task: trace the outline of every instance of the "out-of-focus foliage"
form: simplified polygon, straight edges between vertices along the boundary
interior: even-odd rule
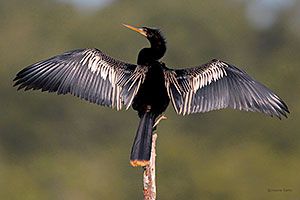
[[[96,47],[116,58],[134,63],[139,49],[147,44],[144,38],[122,27],[120,23],[161,27],[168,39],[168,51],[164,59],[168,66],[194,66],[215,58],[226,60],[240,67],[278,93],[287,103],[291,111],[289,118],[282,121],[259,114],[225,110],[187,116],[177,116],[170,106],[166,114],[169,119],[160,124],[158,131],[158,194],[160,199],[244,200],[263,199],[295,199],[300,197],[300,178],[298,174],[300,170],[300,102],[300,70],[299,63],[300,41],[300,26],[297,22],[300,6],[299,2],[289,9],[282,12],[273,26],[265,30],[256,30],[245,17],[245,5],[240,0],[212,1],[208,0],[194,1],[190,0],[184,1],[161,0],[157,1],[136,1],[130,0],[118,1],[100,10],[90,13],[86,10],[82,12],[67,4],[50,0],[14,0],[6,1],[0,0],[0,87],[1,91],[0,140],[0,199],[21,200],[62,199],[66,200],[89,199],[141,199],[142,195],[141,174],[142,170],[131,168],[128,161],[130,149],[135,133],[138,121],[137,114],[130,110],[118,112],[87,103],[71,96],[60,96],[36,91],[26,92],[18,92],[11,85],[15,74],[24,67],[34,62],[71,49],[90,47]],[[288,192],[268,192],[268,189],[282,189],[284,188],[293,190]]]

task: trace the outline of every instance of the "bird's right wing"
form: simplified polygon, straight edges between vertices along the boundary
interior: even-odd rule
[[[42,91],[57,92],[57,94],[65,94],[70,93],[75,96],[79,97],[93,103],[119,109],[121,109],[124,104],[127,110],[132,103],[133,99],[144,80],[147,71],[147,67],[125,63],[112,58],[97,49],[80,49],[67,52],[43,61],[39,62],[28,67],[19,72],[14,80],[16,81],[14,86],[19,85],[18,89],[26,88],[24,90],[37,89],[41,89]]]
[[[272,116],[276,116],[280,118],[288,113],[288,108],[284,102],[275,94],[265,86],[256,81],[243,71],[234,66],[219,60],[212,60],[211,62],[197,67],[184,69],[175,69],[175,70],[166,68],[164,71],[165,83],[168,93],[176,113],[184,115],[192,113],[207,112],[213,110],[222,109],[228,107],[235,109],[250,111],[261,112]]]

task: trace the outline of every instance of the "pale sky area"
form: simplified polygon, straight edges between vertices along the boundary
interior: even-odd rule
[[[69,2],[75,5],[76,7],[84,9],[97,9],[109,4],[110,3],[114,1],[112,0],[58,0],[64,2]]]
[[[296,0],[242,0],[245,1],[248,6],[246,13],[246,15],[250,22],[258,28],[261,29],[267,28],[271,26],[275,22],[279,12],[284,9],[288,8],[292,6]],[[118,0],[60,0],[58,1],[68,2],[73,4],[80,9],[85,9],[96,10],[101,8],[101,7],[109,5],[112,2]]]
[[[246,1],[248,5],[247,11],[246,13],[247,17],[257,28],[261,28],[262,29],[270,27],[276,20],[278,16],[278,13],[283,10],[289,8],[293,5],[296,0],[249,0],[251,1]]]

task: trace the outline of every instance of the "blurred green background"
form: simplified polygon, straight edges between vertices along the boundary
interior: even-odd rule
[[[135,63],[138,52],[142,47],[148,45],[144,38],[133,32],[122,27],[122,23],[160,27],[168,40],[168,51],[163,60],[170,67],[186,67],[195,66],[206,62],[213,58],[222,59],[238,66],[269,87],[285,100],[291,111],[288,119],[279,120],[260,114],[226,110],[187,116],[178,116],[170,106],[166,113],[168,120],[162,122],[158,128],[157,166],[158,199],[244,200],[263,199],[282,200],[294,200],[300,197],[300,101],[299,57],[300,47],[300,2],[291,0],[263,0],[259,1],[227,0],[222,1],[198,0],[177,1],[165,0],[139,1],[135,0],[95,1],[79,1],[75,4],[66,0],[12,0],[8,1],[0,0],[0,104],[1,108],[0,123],[0,200],[34,200],[61,199],[66,200],[97,199],[142,199],[142,169],[129,166],[129,155],[138,122],[138,118],[133,110],[119,112],[82,101],[72,96],[58,96],[37,91],[25,92],[18,92],[12,86],[12,80],[18,71],[35,62],[71,49],[95,47],[120,60]],[[293,190],[288,192],[268,192],[269,189],[285,189]]]

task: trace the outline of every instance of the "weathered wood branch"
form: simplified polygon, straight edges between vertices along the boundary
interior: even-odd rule
[[[144,167],[143,180],[143,186],[144,200],[155,200],[156,198],[156,190],[155,173],[155,169],[156,151],[156,143],[157,135],[155,132],[152,137],[152,143],[151,156],[149,165],[148,165]]]
[[[152,140],[151,155],[149,165],[148,165],[144,167],[143,178],[143,186],[144,200],[156,200],[156,177],[156,146],[157,134],[155,133],[154,132],[152,136]],[[158,118],[153,127],[154,128],[158,125],[161,120],[168,119],[163,115]]]

